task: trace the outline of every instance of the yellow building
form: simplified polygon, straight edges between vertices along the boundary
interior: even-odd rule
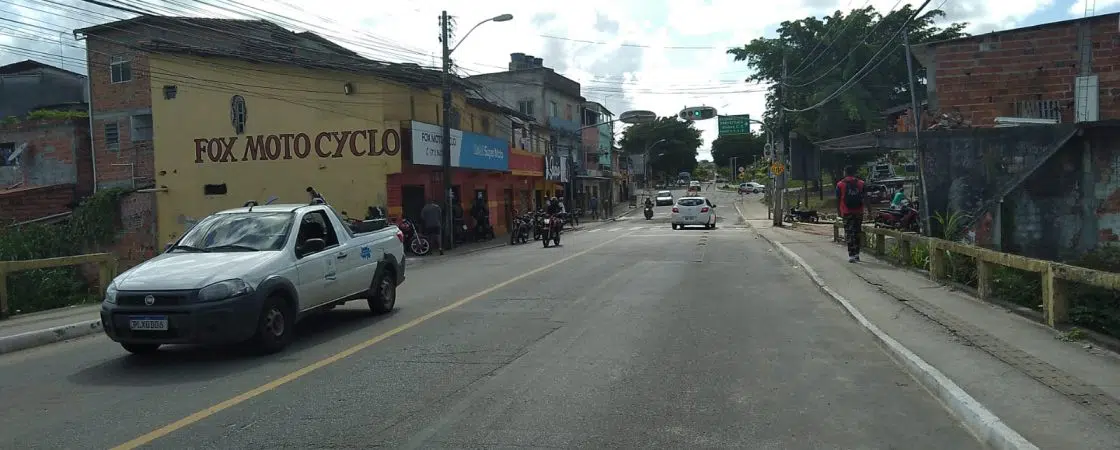
[[[307,187],[312,186],[338,208],[356,216],[364,216],[367,206],[386,203],[386,175],[401,172],[402,139],[398,125],[386,120],[384,111],[393,103],[385,100],[400,92],[398,87],[372,77],[295,68],[268,67],[266,71],[237,60],[212,61],[205,58],[156,54],[149,58],[152,73],[173,73],[185,78],[207,80],[206,85],[179,85],[174,99],[164,97],[160,83],[152,83],[152,104],[155,183],[158,188],[158,227],[167,238],[182,231],[179,217],[200,218],[221,209],[239,206],[247,201],[308,202]],[[225,66],[215,71],[214,62]]]
[[[310,200],[305,188],[314,187],[335,207],[353,217],[364,217],[369,206],[389,206],[400,192],[391,192],[389,177],[410,171],[408,125],[411,120],[441,124],[440,72],[415,66],[372,61],[309,32],[295,33],[266,21],[166,18],[146,16],[75,31],[87,40],[87,56],[91,69],[90,86],[96,185],[102,188],[119,186],[134,187],[153,196],[148,206],[138,203],[136,215],[152,217],[156,246],[176,238],[201,218],[219,210],[241,206],[247,201],[301,203]],[[471,102],[459,88],[452,100],[460,114],[460,129],[510,141],[509,111],[486,102]]]

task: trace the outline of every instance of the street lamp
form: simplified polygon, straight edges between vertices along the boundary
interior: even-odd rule
[[[471,28],[455,46],[449,46],[450,25],[448,12],[444,10],[441,15],[442,67],[442,94],[443,98],[442,131],[442,167],[444,200],[444,224],[445,236],[441,237],[450,249],[454,246],[454,241],[451,237],[453,228],[452,206],[453,202],[452,195],[451,160],[451,111],[452,107],[451,62],[450,56],[476,28],[488,22],[505,22],[513,19],[512,14],[502,14],[482,21]]]
[[[652,175],[652,164],[650,156],[650,151],[655,147],[660,144],[667,142],[667,139],[661,139],[648,145],[645,150],[645,164],[646,168],[645,172],[646,184],[646,188],[648,191],[651,187]],[[660,154],[663,155],[664,153]]]

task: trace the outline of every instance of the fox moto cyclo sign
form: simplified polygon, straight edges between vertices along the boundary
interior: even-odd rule
[[[304,159],[314,157],[324,159],[348,157],[395,156],[401,151],[400,133],[396,129],[370,130],[326,131],[313,134],[309,133],[266,134],[247,136],[236,136],[195,139],[195,163],[230,163],[248,161],[262,161]]]

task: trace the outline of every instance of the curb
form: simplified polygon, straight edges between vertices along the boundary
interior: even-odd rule
[[[9,336],[0,337],[0,354],[9,353],[72,339],[98,333],[102,331],[102,324],[100,319],[94,319],[71,324],[27,332]]]
[[[783,256],[797,264],[825,294],[841,305],[849,315],[872,334],[896,361],[900,363],[910,375],[931,393],[948,409],[985,445],[994,449],[1039,450],[1036,446],[1005,424],[994,414],[941,372],[873,324],[853,305],[845,298],[826,284],[823,278],[798,255],[787,247],[755,230],[757,234],[777,249]]]

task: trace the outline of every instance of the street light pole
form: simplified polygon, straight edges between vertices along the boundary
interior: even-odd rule
[[[452,90],[450,69],[451,65],[449,40],[450,32],[449,15],[445,9],[441,15],[442,67],[442,133],[441,144],[443,193],[444,197],[444,230],[443,243],[448,249],[453,248],[454,244],[453,233],[454,235],[452,208],[453,203],[452,194],[453,187],[451,169],[451,128]]]
[[[644,163],[645,167],[646,188],[648,192],[651,188],[652,180],[652,162],[650,157],[650,153],[653,148],[658,145],[662,143],[666,142],[666,139],[660,139],[647,146],[645,150],[645,159]]]
[[[453,187],[451,170],[452,166],[451,143],[452,96],[451,55],[466,38],[477,28],[483,24],[491,21],[500,22],[512,20],[513,16],[509,14],[504,14],[484,20],[472,27],[454,47],[450,47],[450,26],[448,12],[443,10],[440,17],[442,52],[442,135],[441,143],[442,159],[442,173],[444,197],[444,227],[445,231],[444,244],[449,248],[453,248],[454,244],[453,235],[453,222],[452,207],[454,200],[452,196]]]

